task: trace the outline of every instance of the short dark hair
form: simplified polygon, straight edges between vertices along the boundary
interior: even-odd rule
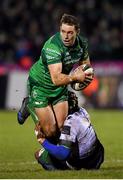
[[[78,102],[78,98],[74,92],[72,91],[68,91],[68,102],[69,110],[68,114],[71,114],[79,110]]]
[[[64,22],[64,24],[73,25],[75,26],[76,31],[79,31],[80,29],[80,25],[76,17],[72,15],[67,14],[63,14],[60,21],[60,27]]]

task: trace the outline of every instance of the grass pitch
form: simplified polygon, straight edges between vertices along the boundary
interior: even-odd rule
[[[41,168],[41,167],[36,161],[34,157],[34,152],[41,147],[38,143],[34,134],[34,123],[30,117],[25,124],[21,126],[17,123],[16,116],[16,112],[0,111],[0,178],[3,179],[62,179],[104,179],[119,179],[123,178],[123,111],[113,110],[88,110],[91,116],[91,120],[94,127],[96,131],[98,136],[105,148],[105,160],[100,170],[96,171],[95,170],[91,171],[86,170],[72,171],[62,171],[48,172]]]

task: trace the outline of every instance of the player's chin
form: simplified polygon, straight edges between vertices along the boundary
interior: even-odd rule
[[[66,41],[63,41],[64,45],[69,47],[70,45],[71,47],[71,43]]]

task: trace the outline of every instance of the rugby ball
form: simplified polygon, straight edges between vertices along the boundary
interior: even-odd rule
[[[82,70],[86,73],[84,74],[88,74],[88,76],[86,76],[84,81],[82,83],[76,82],[72,82],[71,85],[72,89],[76,90],[74,91],[79,91],[84,89],[90,84],[93,79],[94,75],[94,71],[92,67],[91,66],[87,64],[83,64],[82,66],[81,64]],[[76,67],[76,68],[73,69],[75,70],[72,69],[71,73],[75,71],[76,69],[77,68],[79,67]]]

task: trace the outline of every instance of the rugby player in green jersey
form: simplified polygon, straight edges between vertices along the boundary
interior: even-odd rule
[[[64,121],[68,114],[68,96],[67,85],[74,81],[83,82],[85,78],[85,75],[81,68],[71,74],[69,74],[71,70],[75,64],[83,64],[85,63],[90,64],[88,52],[88,47],[87,40],[79,35],[80,31],[80,27],[77,18],[71,15],[64,14],[60,21],[60,31],[48,39],[45,43],[42,49],[40,58],[31,68],[29,73],[28,84],[28,88],[29,98],[25,98],[22,104],[22,106],[18,113],[18,122],[22,125],[30,113],[35,123],[39,122],[43,133],[47,136],[45,137],[50,137],[56,135],[57,129],[61,129],[63,125]],[[29,114],[27,108],[28,106]]]

